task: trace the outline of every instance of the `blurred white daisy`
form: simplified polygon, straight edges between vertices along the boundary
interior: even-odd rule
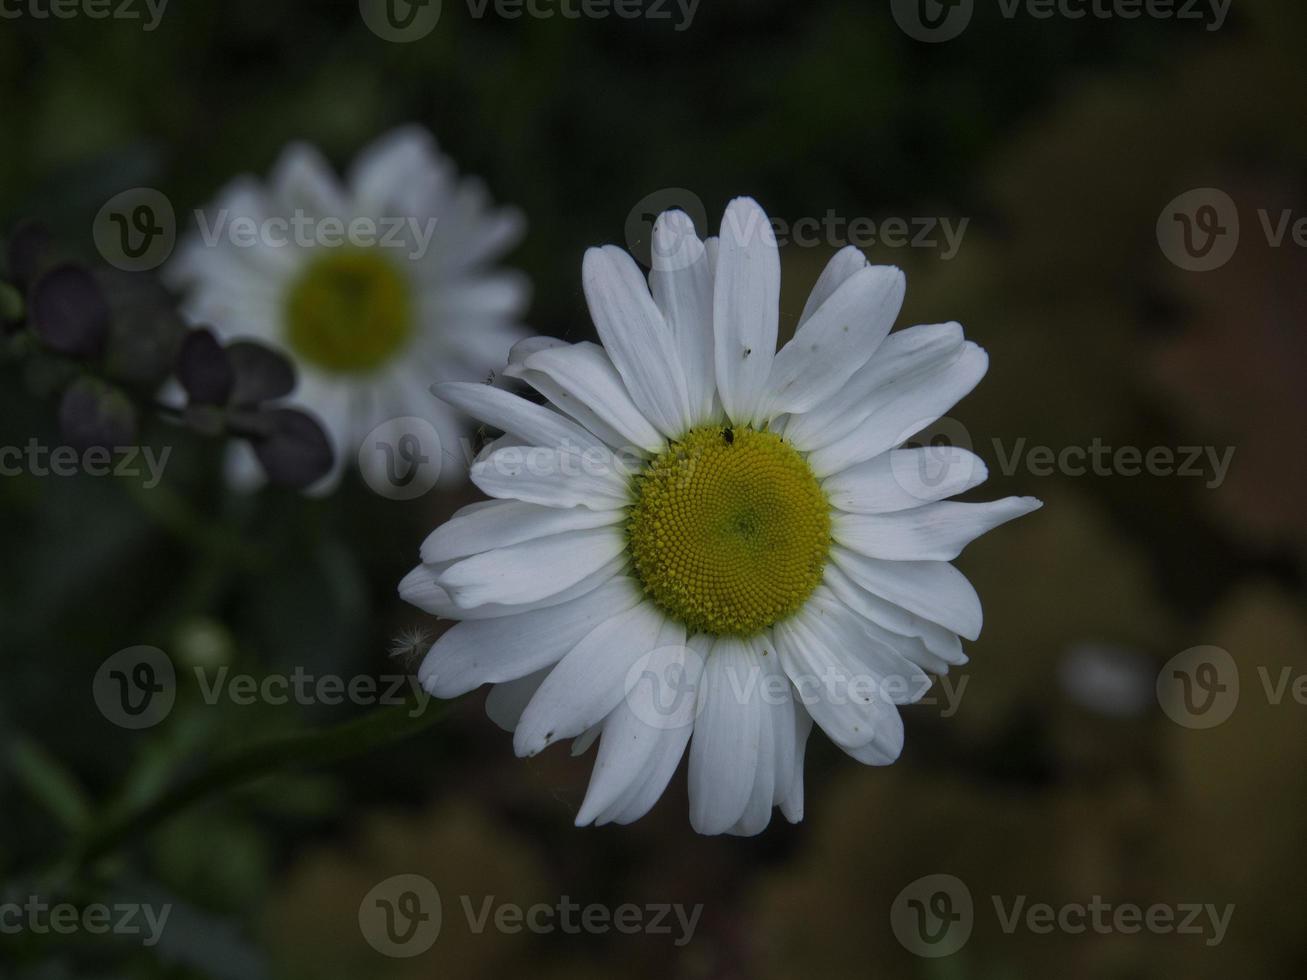
[[[389,132],[360,153],[342,182],[315,148],[298,142],[285,148],[266,184],[252,177],[236,178],[202,214],[166,271],[170,283],[184,291],[184,312],[193,323],[211,325],[225,339],[248,337],[283,348],[295,362],[301,380],[294,399],[321,419],[335,450],[336,468],[319,489],[331,488],[368,433],[388,420],[413,416],[432,422],[447,455],[459,453],[466,430],[452,409],[433,403],[428,391],[431,380],[481,380],[503,363],[512,344],[524,335],[517,322],[530,296],[525,277],[492,264],[521,238],[525,220],[515,209],[493,207],[480,181],[458,178],[453,163],[439,152],[430,134],[417,126]],[[231,457],[229,471],[236,484],[248,485],[262,478],[247,448]],[[444,473],[458,473],[460,466],[445,466]]]
[[[766,216],[754,201],[739,198],[726,210],[719,239],[700,242],[684,213],[665,212],[654,227],[655,265],[648,283],[628,254],[612,246],[588,251],[583,264],[583,288],[603,346],[535,338],[515,346],[507,371],[549,400],[544,406],[480,384],[441,384],[434,389],[448,402],[509,434],[473,465],[472,480],[494,499],[465,508],[424,542],[421,563],[400,583],[401,596],[438,616],[462,620],[437,640],[419,671],[427,691],[447,699],[492,682],[488,710],[513,732],[516,753],[529,756],[558,740],[576,737],[578,749],[599,738],[598,758],[576,823],[632,822],[659,798],[689,745],[690,822],[699,833],[758,834],[777,805],[791,822],[803,816],[803,757],[812,720],[853,759],[878,766],[897,759],[905,736],[897,705],[919,699],[933,673],[966,661],[959,637],[976,638],[982,625],[976,591],[949,562],[976,536],[1041,505],[1029,497],[973,505],[943,499],[982,483],[987,468],[965,449],[898,449],[950,409],[985,373],[988,357],[953,324],[914,326],[887,337],[904,298],[904,277],[896,267],[872,267],[855,248],[839,251],[819,278],[792,339],[777,353],[780,273],[777,248]]]

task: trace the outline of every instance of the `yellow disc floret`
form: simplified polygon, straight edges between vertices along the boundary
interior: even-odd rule
[[[831,544],[829,505],[820,485],[802,456],[776,433],[724,426],[705,426],[691,430],[636,475],[628,531],[634,569],[646,591],[662,609],[685,624],[690,631],[750,636],[799,610],[819,583]]]
[[[412,330],[410,286],[395,263],[371,250],[334,250],[312,261],[291,288],[286,299],[287,337],[290,346],[306,361],[333,372],[368,372],[390,360],[406,342]]]

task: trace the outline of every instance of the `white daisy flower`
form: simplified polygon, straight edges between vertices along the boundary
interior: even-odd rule
[[[583,264],[583,288],[603,346],[533,338],[514,347],[507,372],[545,396],[545,406],[485,385],[450,383],[433,388],[443,399],[506,433],[473,464],[471,479],[494,499],[466,507],[425,540],[421,563],[399,585],[402,597],[437,616],[461,620],[434,644],[419,673],[431,694],[449,699],[491,682],[488,709],[525,757],[570,737],[579,751],[599,737],[598,755],[577,825],[633,822],[660,798],[688,745],[690,821],[698,833],[758,834],[777,805],[791,822],[803,817],[803,757],[812,721],[854,759],[877,766],[897,759],[905,736],[897,705],[920,698],[933,673],[967,661],[959,640],[979,635],[982,611],[975,590],[949,562],[979,534],[1041,505],[1029,497],[972,505],[943,499],[982,483],[986,466],[964,449],[898,449],[971,390],[987,370],[987,355],[955,323],[912,327],[888,336],[906,290],[900,269],[871,266],[855,248],[839,251],[819,278],[792,338],[778,353],[779,254],[765,213],[750,199],[737,199],[726,210],[719,238],[700,242],[684,213],[665,212],[654,227],[655,265],[647,283],[631,257],[613,246],[589,250]]]
[[[429,132],[409,126],[387,134],[362,151],[342,182],[315,148],[298,142],[285,148],[265,185],[252,176],[235,179],[206,210],[166,271],[170,283],[185,291],[183,310],[192,323],[210,325],[226,340],[248,337],[286,350],[300,372],[295,402],[319,416],[333,445],[337,468],[319,489],[330,489],[367,434],[383,422],[412,415],[432,422],[448,456],[468,433],[454,411],[437,403],[434,413],[428,388],[432,380],[483,380],[524,334],[517,322],[529,299],[528,283],[520,274],[495,268],[492,263],[520,239],[525,221],[517,210],[493,207],[480,181],[458,178],[453,163],[439,152]],[[262,478],[248,448],[231,457],[229,471],[236,485],[249,486]]]

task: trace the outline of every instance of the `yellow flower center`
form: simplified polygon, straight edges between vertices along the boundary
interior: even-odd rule
[[[635,479],[635,499],[627,527],[634,568],[647,593],[664,611],[682,621],[690,631],[751,636],[799,610],[819,583],[831,544],[830,507],[819,483],[801,455],[775,433],[714,425],[695,428],[650,463]]]
[[[367,250],[334,250],[311,262],[291,289],[286,300],[287,337],[289,344],[303,360],[333,372],[361,373],[373,370],[393,357],[402,348],[412,332],[411,288],[399,268],[386,258]]]

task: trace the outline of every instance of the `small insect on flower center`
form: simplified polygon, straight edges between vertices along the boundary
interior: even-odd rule
[[[802,456],[775,433],[740,427],[706,426],[694,429],[674,443],[635,478],[635,498],[627,528],[635,572],[654,601],[693,632],[750,636],[798,611],[820,582],[831,544],[829,505],[820,485]]]
[[[290,346],[306,361],[333,372],[361,373],[373,370],[391,359],[404,345],[412,331],[411,290],[401,270],[392,261],[369,250],[333,250],[311,262],[291,288],[286,301],[287,337]]]

